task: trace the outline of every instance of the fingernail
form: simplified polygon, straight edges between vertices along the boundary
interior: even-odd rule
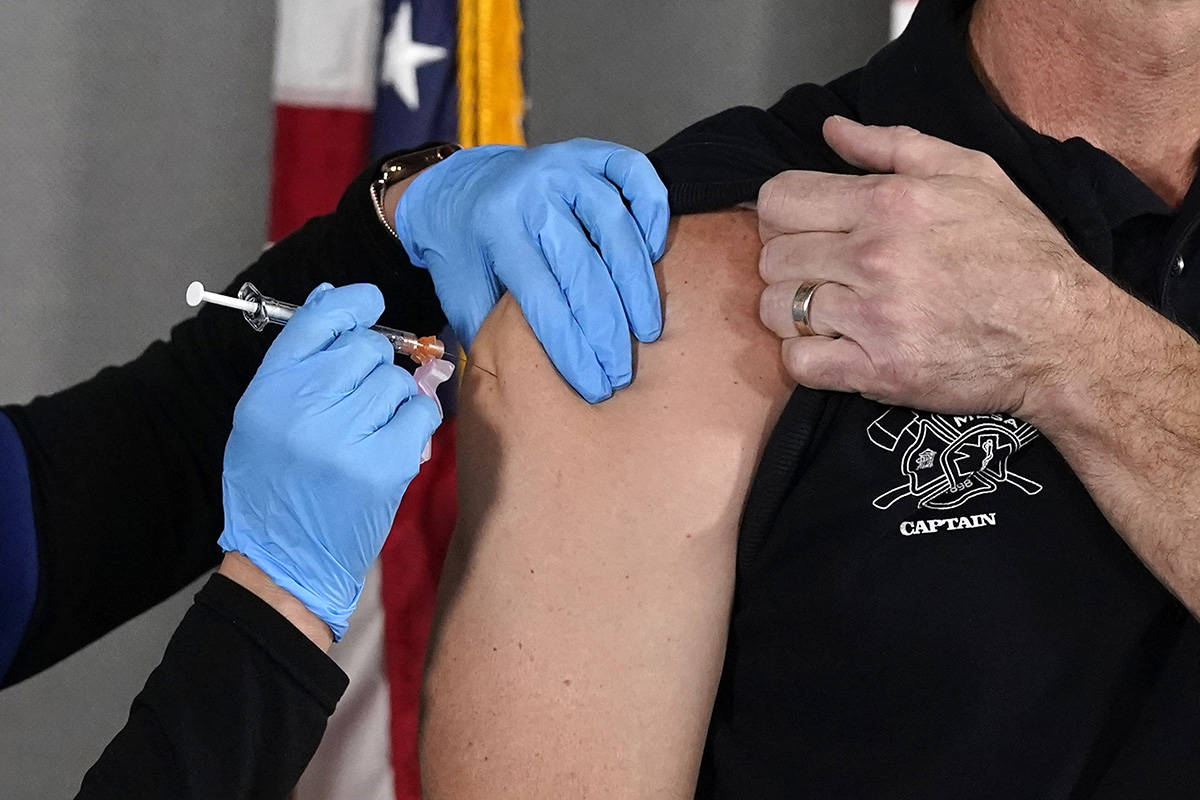
[[[635,335],[638,340],[643,343],[648,343],[656,341],[661,335],[662,329],[661,324],[645,331],[635,332]]]

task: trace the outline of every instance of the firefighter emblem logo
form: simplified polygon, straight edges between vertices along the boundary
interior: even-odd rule
[[[906,497],[915,497],[918,508],[949,509],[959,507],[974,497],[996,491],[1002,484],[1008,484],[1031,496],[1042,492],[1042,485],[1009,470],[1009,459],[1021,448],[1038,437],[1039,433],[1032,425],[1004,415],[949,416],[891,408],[868,427],[869,441],[889,452],[903,452],[900,467],[906,482],[877,497],[872,504],[879,509],[887,509]]]

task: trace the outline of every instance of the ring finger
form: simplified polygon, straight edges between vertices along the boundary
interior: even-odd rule
[[[809,303],[809,324],[814,334],[829,337],[852,335],[857,317],[858,298],[853,290],[842,284],[834,282],[822,282],[812,293]],[[769,284],[762,293],[760,299],[760,319],[768,329],[785,339],[802,335],[794,315],[794,303],[797,293],[802,286],[811,285],[812,281],[791,280]]]
[[[763,245],[759,259],[759,273],[764,282],[771,283],[800,279],[836,279],[850,282],[847,278],[851,265],[847,250],[852,234],[823,231],[812,231],[777,236]]]

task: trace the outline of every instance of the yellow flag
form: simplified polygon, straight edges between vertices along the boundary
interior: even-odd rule
[[[523,122],[524,96],[521,72],[521,21],[519,0],[459,0],[458,70],[459,82],[459,141],[465,147],[487,144],[524,144]]]

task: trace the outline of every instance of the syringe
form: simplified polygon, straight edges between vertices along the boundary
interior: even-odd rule
[[[291,319],[298,307],[263,295],[251,282],[243,283],[236,298],[206,291],[201,281],[194,281],[187,287],[186,300],[189,306],[195,307],[205,302],[242,311],[245,319],[257,331],[262,331],[268,323],[284,325]],[[445,348],[440,340],[432,336],[419,337],[408,332],[377,325],[370,328],[386,337],[392,344],[396,353],[406,355],[419,365],[435,359],[446,359]]]

